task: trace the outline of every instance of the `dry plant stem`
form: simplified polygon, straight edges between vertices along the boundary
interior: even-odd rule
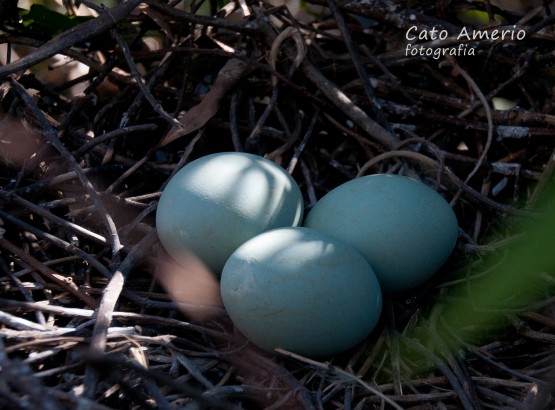
[[[269,61],[271,67],[273,71],[276,71],[276,66],[278,54],[283,42],[289,38],[294,40],[296,48],[296,55],[288,73],[288,78],[290,78],[294,72],[300,65],[306,54],[306,48],[302,37],[299,31],[292,27],[288,27],[279,34],[274,41],[271,47]],[[272,94],[269,102],[256,124],[247,138],[245,142],[248,149],[251,146],[274,107],[277,102],[278,96],[278,79],[276,76],[272,76]]]
[[[474,227],[474,230],[472,234],[472,238],[475,243],[478,243],[480,236],[484,215],[482,211],[478,208],[476,215]],[[491,182],[490,173],[488,173],[488,177],[484,179],[480,192],[482,195],[487,196],[490,191],[491,186]]]
[[[428,148],[437,159],[437,173],[436,182],[434,188],[438,191],[442,183],[442,179],[445,167],[445,156],[443,151],[436,145],[430,141],[424,138],[420,137],[408,129],[403,127],[399,127],[399,131],[400,130],[406,133],[412,137],[408,138],[399,143],[395,150],[399,150],[400,148],[414,144],[419,148],[417,148],[419,151],[421,144]]]
[[[5,238],[0,238],[0,246],[18,257],[23,261],[32,267],[52,281],[56,283],[92,308],[96,308],[97,305],[96,300],[86,293],[82,291],[72,282],[70,278],[67,278],[41,263],[41,262],[14,245]]]
[[[22,283],[18,276],[17,272],[13,272],[5,262],[3,259],[0,259],[0,271],[4,273],[8,280],[12,282],[23,296],[26,301],[30,303],[35,303],[31,290],[26,288],[24,283]],[[46,325],[47,321],[43,313],[41,312],[35,312],[36,321],[41,325]],[[0,278],[0,283],[1,281],[4,286],[7,281],[3,280],[6,278]],[[32,272],[31,267],[27,273]]]
[[[280,391],[295,392],[287,406],[283,405],[276,409],[285,408],[290,408],[308,410],[313,410],[314,408],[308,389],[286,369],[272,358],[263,353],[258,350],[248,346],[242,338],[236,340],[233,346],[234,350],[223,352],[219,356],[234,366],[242,382],[244,387],[255,384],[259,390],[259,395],[266,396],[274,390]]]
[[[114,309],[122,291],[127,275],[152,247],[157,239],[156,231],[152,230],[148,235],[139,242],[129,253],[120,265],[118,270],[114,273],[104,291],[102,299],[100,303],[96,317],[96,321],[90,343],[90,355],[94,357],[98,357],[104,354],[106,348],[107,334],[109,328],[112,320]],[[85,390],[89,397],[93,397],[96,389],[97,377],[97,373],[89,366],[86,371],[85,386]]]
[[[112,29],[110,32],[112,36],[118,43],[122,51],[128,66],[140,89],[145,98],[156,112],[166,121],[173,126],[180,127],[179,121],[166,112],[160,104],[154,97],[145,83],[141,74],[138,70],[133,60],[129,47],[117,29]],[[124,126],[128,124],[120,124]]]
[[[405,117],[424,119],[447,124],[458,127],[469,127],[478,131],[488,131],[488,124],[475,120],[465,120],[460,116],[448,115],[423,109],[417,106],[409,106],[395,102],[381,100],[382,107],[386,110],[394,114]],[[518,110],[515,118],[507,118],[511,114],[496,112],[491,116],[499,122],[523,123],[527,121],[535,122],[540,121],[550,124],[554,123],[552,119],[543,115],[533,115],[524,111]],[[541,128],[516,125],[507,125],[509,129],[517,131],[521,134],[532,136],[555,136],[555,131],[550,128]],[[462,104],[452,104],[448,98],[444,98],[441,104],[448,104],[457,108],[462,107]],[[423,91],[421,94],[426,95]],[[469,110],[465,110],[463,114]]]
[[[365,152],[368,157],[372,157],[375,153],[368,148],[372,147],[378,149],[379,149],[376,143],[363,136],[349,128],[346,125],[342,124],[336,119],[329,114],[324,113],[325,118],[332,124],[341,132],[353,138],[361,147]]]
[[[449,64],[453,67],[455,74],[458,74],[462,76],[479,99],[482,104],[485,111],[488,125],[487,134],[487,140],[482,152],[473,170],[468,175],[464,182],[468,183],[473,176],[477,173],[480,167],[486,158],[492,143],[493,139],[494,126],[492,116],[491,108],[484,94],[474,80],[461,66],[457,64],[454,58],[448,58]]]
[[[472,349],[445,338],[437,341],[429,330],[450,331],[438,312],[434,321],[421,322],[423,309],[438,300],[440,304],[458,300],[451,287],[458,281],[468,284],[484,273],[456,267],[468,256],[479,258],[491,251],[502,252],[502,241],[477,246],[471,236],[495,228],[504,204],[525,203],[551,174],[555,117],[530,111],[550,112],[553,90],[536,87],[546,79],[533,77],[536,72],[549,74],[550,44],[555,38],[546,30],[523,43],[493,44],[489,54],[485,40],[471,44],[484,59],[480,78],[472,73],[470,59],[456,60],[483,91],[486,99],[509,92],[526,108],[487,113],[476,93],[462,76],[438,68],[434,61],[403,58],[386,60],[393,77],[371,53],[398,48],[409,25],[423,30],[441,25],[407,8],[406,3],[394,0],[308,0],[340,6],[347,34],[369,45],[352,44],[365,54],[362,68],[339,35],[332,33],[343,24],[329,13],[315,24],[298,22],[282,7],[249,3],[254,16],[241,15],[239,2],[228,4],[226,18],[204,17],[178,11],[180,1],[147,0],[125,20],[134,22],[135,45],[155,32],[163,47],[156,50],[134,50],[127,57],[146,68],[142,80],[157,101],[175,117],[187,101],[200,101],[203,90],[195,85],[204,74],[201,60],[239,60],[254,70],[246,75],[248,93],[241,94],[240,86],[226,89],[220,110],[172,147],[159,149],[168,156],[158,163],[139,159],[157,143],[145,128],[121,141],[114,138],[125,133],[120,124],[140,124],[139,109],[153,112],[116,41],[111,41],[105,55],[82,42],[57,54],[75,53],[82,60],[98,58],[88,75],[75,81],[92,81],[82,97],[70,101],[61,94],[73,81],[52,87],[40,78],[21,77],[21,83],[38,90],[44,115],[91,181],[114,186],[119,196],[99,194],[106,204],[140,207],[136,216],[124,215],[119,236],[124,243],[122,258],[147,231],[164,180],[194,157],[228,146],[239,150],[259,120],[257,153],[272,156],[294,173],[307,197],[307,209],[339,179],[353,178],[359,168],[401,173],[424,179],[448,197],[463,189],[455,211],[464,219],[450,283],[439,279],[413,297],[394,301],[391,328],[384,319],[378,331],[353,353],[335,356],[333,365],[351,375],[350,379],[321,362],[319,367],[303,361],[260,354],[234,334],[223,309],[215,310],[216,323],[192,324],[172,318],[180,306],[154,287],[148,269],[135,268],[127,281],[110,266],[109,246],[88,236],[87,228],[107,235],[88,193],[82,189],[76,173],[63,162],[46,155],[25,164],[25,171],[40,171],[44,160],[51,175],[34,182],[34,175],[8,165],[1,181],[11,196],[0,196],[0,215],[11,238],[21,234],[23,242],[10,241],[23,251],[26,244],[39,262],[61,273],[78,269],[76,284],[99,302],[121,283],[107,332],[104,352],[96,359],[98,373],[106,376],[93,391],[96,376],[77,353],[89,345],[91,331],[101,317],[77,298],[9,251],[3,250],[0,307],[5,356],[21,358],[35,377],[6,380],[6,372],[0,372],[0,407],[12,408],[10,402],[20,402],[19,408],[31,408],[30,394],[40,393],[40,387],[16,385],[39,380],[57,407],[94,408],[93,400],[118,407],[209,409],[217,399],[245,407],[276,409],[341,408],[347,410],[392,407],[367,387],[364,382],[404,408],[460,408],[461,391],[475,408],[529,408],[538,402],[543,384],[525,379],[547,377],[552,364],[548,359],[555,332],[555,321],[548,317],[555,297],[515,309],[499,309],[500,313],[518,316],[503,337],[479,349],[493,364],[472,354]],[[366,100],[364,77],[346,81],[344,73],[366,68],[379,99],[378,105],[393,123],[395,142],[388,147],[344,113],[300,67],[291,79],[259,56],[279,53],[278,67],[292,68],[298,49],[290,38],[279,46],[275,39],[287,27],[297,28],[311,59],[303,58],[301,66],[311,63],[345,95],[347,106],[362,98],[363,113],[380,124]],[[432,351],[451,373],[447,378],[430,360],[388,340],[385,333],[406,335],[417,328],[425,332],[421,347]],[[42,125],[4,81],[0,95],[8,115],[25,107],[25,117],[33,126]],[[124,191],[119,182],[138,167],[153,175]],[[275,89],[270,117],[264,126],[254,98],[269,99]],[[487,160],[481,158],[490,115],[496,126]],[[493,177],[491,186],[504,177],[511,181],[500,196],[488,189],[487,172]],[[418,10],[430,14],[449,1],[441,0]],[[378,23],[368,27],[353,14],[353,9]],[[555,282],[546,272],[542,284],[550,295]],[[187,66],[186,73],[165,68],[178,60]],[[75,232],[80,244],[71,246],[64,235]],[[91,398],[69,397],[84,387]],[[192,393],[179,387],[183,382],[199,389]],[[168,382],[149,371],[160,371],[169,376]],[[68,189],[62,200],[49,194]],[[465,178],[475,168],[480,169],[466,185]],[[210,403],[196,398],[195,393],[214,400]],[[471,147],[465,157],[460,141]],[[95,130],[94,139],[79,130]],[[193,10],[207,0],[193,0]],[[147,266],[155,266],[156,258],[150,255]],[[98,168],[104,155],[110,162]],[[429,130],[430,136],[423,140],[419,135]],[[122,352],[122,356],[110,357],[107,353]],[[501,85],[486,83],[491,77]],[[163,128],[168,123],[156,115]],[[83,197],[73,197],[75,187]]]
[[[320,111],[321,110],[317,109],[313,116],[308,128],[303,137],[301,141],[296,148],[292,157],[286,169],[289,174],[292,174],[306,145],[308,141],[312,135],[314,128],[319,117]]]
[[[497,391],[492,390],[484,387],[479,386],[477,389],[481,394],[494,400],[495,402],[504,404],[504,408],[527,410],[529,407],[520,401],[510,397]]]
[[[358,377],[362,378],[366,378],[367,374],[371,368],[375,363],[382,351],[382,349],[386,342],[387,334],[387,329],[383,329],[381,333],[376,342],[372,344],[371,352],[364,358],[364,362],[360,365],[359,369],[355,372]],[[349,367],[354,368],[354,364],[352,362]]]
[[[299,138],[301,132],[303,127],[304,112],[302,110],[298,110],[295,114],[293,120],[295,125],[294,130],[290,133],[287,129],[288,139],[282,145],[273,151],[266,155],[268,159],[275,160],[281,157],[285,153],[289,151],[295,144]],[[275,107],[275,110],[285,130],[286,121],[278,107]]]
[[[306,184],[307,190],[309,208],[310,207],[314,206],[318,200],[314,186],[312,181],[310,169],[304,160],[301,160],[300,162],[301,170]]]
[[[114,311],[112,317],[122,321],[129,321],[129,323],[155,324],[183,330],[193,330],[198,333],[212,337],[225,339],[225,334],[206,327],[175,319],[159,316],[129,312]],[[24,302],[0,298],[0,305],[4,310],[13,309],[19,309],[49,313],[66,317],[75,317],[87,319],[91,319],[95,317],[96,311],[89,309],[84,309],[42,304],[33,302]]]
[[[111,216],[106,209],[98,194],[76,160],[62,143],[59,139],[56,131],[50,124],[32,98],[28,95],[26,90],[14,79],[10,78],[11,87],[23,101],[27,107],[31,109],[36,119],[40,122],[45,138],[63,157],[68,163],[70,167],[75,173],[86,191],[88,192],[96,207],[97,212],[104,223],[108,231],[109,243],[111,247],[113,262],[116,266],[119,262],[119,252],[122,247],[119,238],[115,224]]]
[[[28,397],[28,408],[33,408],[47,410],[55,410],[58,408],[51,396],[48,389],[38,380],[29,366],[24,364],[15,365],[15,363],[8,358],[5,352],[4,341],[0,338],[0,366],[2,369],[0,376],[4,390],[10,384],[16,385],[19,391]],[[20,402],[14,397],[13,403]]]
[[[122,262],[119,268],[112,277],[104,290],[103,296],[99,307],[91,342],[91,353],[103,353],[106,346],[106,332],[111,322],[113,312],[122,290],[126,277],[135,266],[153,246],[157,239],[156,231],[152,230],[149,234],[138,243],[129,253]]]
[[[134,230],[143,221],[145,217],[156,209],[157,203],[152,203],[144,209],[128,224],[122,228],[120,233],[123,238],[128,234]],[[150,229],[155,229],[153,228],[149,226]]]
[[[386,403],[398,410],[402,410],[404,409],[380,391],[364,381],[360,378],[348,372],[330,364],[322,363],[317,361],[294,353],[280,348],[274,349],[278,353],[310,365],[340,376],[347,380],[357,383],[373,394],[377,396]]]
[[[193,24],[197,24],[204,27],[215,27],[230,30],[234,32],[245,33],[257,33],[259,30],[256,20],[252,20],[240,21],[229,19],[207,16],[198,15],[186,12],[160,2],[155,0],[146,0],[145,3],[152,7],[161,11],[175,19]]]
[[[314,83],[325,97],[337,107],[349,118],[379,143],[388,148],[395,146],[398,142],[398,138],[373,120],[361,109],[350,100],[337,86],[324,76],[318,68],[306,58],[301,62],[301,69],[310,81]],[[258,17],[259,26],[268,44],[273,44],[276,38],[275,32],[272,26],[262,17]],[[284,50],[289,59],[294,60],[297,58],[297,50],[284,44]]]
[[[112,194],[117,187],[122,184],[124,180],[128,178],[129,176],[146,163],[151,154],[159,147],[155,146],[148,150],[148,151],[141,159],[137,161],[128,169],[121,175],[107,188],[106,187],[105,193]]]
[[[536,331],[530,328],[527,322],[520,319],[513,315],[509,315],[513,325],[517,331],[517,333],[527,338],[545,343],[555,344],[555,335],[544,332]]]
[[[458,381],[456,376],[448,366],[436,355],[417,341],[403,336],[401,339],[408,347],[424,356],[432,362],[446,377],[455,391],[462,405],[465,410],[473,410],[475,409],[470,399],[463,388]]]
[[[8,326],[18,330],[41,331],[45,331],[47,326],[40,324],[36,323],[10,314],[6,312],[0,311],[0,322]]]
[[[336,0],[327,0],[327,4],[331,11],[341,33],[342,39],[346,45],[358,75],[363,85],[364,90],[367,96],[374,116],[383,127],[391,133],[393,129],[385,117],[377,99],[367,72],[362,62],[359,50],[352,38],[350,31],[347,27],[344,16],[338,6]]]
[[[207,49],[192,47],[185,47],[182,46],[178,47],[173,47],[172,50],[176,52],[185,53],[191,53],[203,55],[219,56],[224,57],[235,58],[244,62],[253,68],[262,70],[279,79],[283,83],[303,96],[310,99],[315,103],[321,104],[324,102],[313,95],[307,92],[306,89],[300,86],[279,72],[271,68],[269,65],[259,61],[257,56],[246,56],[237,52],[231,52],[219,49]],[[153,55],[157,52],[153,51],[148,53]]]
[[[231,138],[235,151],[240,152],[244,152],[244,148],[240,138],[240,134],[239,130],[237,114],[238,110],[238,106],[241,98],[241,91],[238,87],[232,94],[229,112],[229,119],[230,125],[229,129],[231,134]]]
[[[554,14],[543,19],[539,22],[534,25],[534,26],[527,28],[526,33],[526,37],[529,37],[538,32],[544,28],[552,25],[555,24],[555,14]]]
[[[4,199],[9,200],[34,212],[48,220],[55,223],[71,232],[95,242],[106,245],[106,239],[102,236],[95,233],[79,225],[75,224],[55,215],[47,210],[13,193],[0,190],[0,197]]]
[[[457,350],[451,346],[448,345],[448,340],[444,340],[437,331],[436,321],[431,327],[431,332],[434,338],[436,349],[447,362],[446,364],[451,368],[454,374],[459,381],[463,389],[474,409],[478,410],[482,408],[479,401],[474,383],[462,361],[456,355]]]
[[[170,175],[162,185],[160,189],[163,191],[169,182],[178,171],[187,163],[192,152],[196,144],[202,137],[204,134],[203,128],[197,132],[197,133],[191,140],[187,145],[185,149],[176,166]]]
[[[493,9],[492,8],[489,0],[484,0],[485,7],[487,12],[490,23],[494,22],[495,21]]]
[[[210,397],[203,394],[200,391],[186,383],[179,382],[167,374],[149,369],[135,362],[127,360],[123,355],[117,354],[99,356],[91,355],[87,356],[91,364],[103,369],[118,369],[125,370],[119,373],[124,374],[133,372],[141,377],[153,380],[170,387],[176,391],[182,393],[187,397],[193,398],[201,402],[205,407],[201,408],[209,408],[227,410],[240,410],[239,407],[221,401],[215,400]]]
[[[459,339],[458,342],[462,342],[463,346],[474,355],[480,359],[506,373],[518,379],[537,384],[538,385],[544,385],[545,382],[537,378],[528,375],[520,371],[512,369],[507,366],[506,365],[495,360],[487,354],[483,352],[480,348],[470,345]]]
[[[460,179],[446,168],[444,174],[449,182],[464,192],[469,195],[469,199],[478,204],[485,204],[491,209],[501,213],[518,214],[526,214],[507,205],[497,202],[475,190]],[[364,175],[369,169],[380,162],[390,158],[404,157],[412,159],[417,161],[429,169],[437,172],[438,162],[422,154],[411,151],[401,150],[399,151],[392,151],[381,154],[373,158],[364,164],[357,173],[357,177]]]
[[[215,387],[214,384],[209,381],[198,369],[193,362],[189,359],[183,354],[179,352],[173,351],[173,355],[182,366],[187,369],[190,375],[200,383],[207,389],[212,389]]]
[[[94,60],[87,57],[81,53],[75,50],[69,49],[61,50],[59,54],[64,55],[89,67],[93,70],[97,72],[101,71],[103,67],[101,64]],[[30,38],[22,37],[16,37],[9,35],[0,34],[0,43],[15,44],[38,48],[45,44],[44,42],[39,40]],[[114,73],[115,77],[118,75]]]
[[[334,84],[323,75],[319,69],[306,59],[302,63],[301,67],[305,75],[317,86],[321,93],[325,96],[345,114],[349,118],[369,135],[375,139],[379,143],[387,148],[391,148],[396,145],[399,141],[397,137],[385,129],[373,120],[361,109],[356,105]]]
[[[137,132],[150,131],[155,131],[158,127],[154,124],[142,124],[140,125],[128,126],[111,131],[104,134],[91,139],[76,150],[72,154],[76,159],[80,157],[96,146],[117,137],[124,136]]]
[[[14,217],[0,209],[0,217],[5,220],[13,224],[21,229],[35,234],[37,237],[42,238],[65,251],[73,254],[84,260],[100,273],[104,276],[109,278],[112,275],[109,269],[102,264],[92,255],[87,253],[81,249],[53,235],[43,231]]]
[[[414,10],[401,9],[400,4],[392,0],[366,0],[362,1],[344,0],[337,0],[337,5],[346,12],[362,16],[368,17],[375,20],[386,23],[394,27],[407,29],[411,26],[416,25],[422,30],[430,30],[435,27],[438,30],[445,29],[451,32],[457,32],[460,28],[443,20],[438,19],[425,15]],[[311,4],[326,5],[327,0],[306,0]]]
[[[99,15],[97,18],[78,25],[62,33],[45,43],[33,52],[15,61],[0,68],[0,78],[4,78],[10,74],[20,72],[37,64],[71,47],[92,37],[108,30],[115,26],[128,15],[140,4],[142,0],[128,0],[119,4]]]
[[[502,387],[525,389],[535,386],[535,383],[518,381],[510,379],[503,379],[485,376],[474,376],[470,378],[476,384],[483,384],[488,386],[497,387],[497,388]],[[410,383],[415,387],[418,387],[432,385],[440,386],[449,383],[445,376],[431,376],[426,378],[414,380]],[[380,390],[385,391],[389,391],[393,390],[393,382],[379,385]]]
[[[167,114],[151,93],[152,88],[159,82],[162,81],[164,75],[170,67],[174,53],[170,51],[165,54],[155,71],[151,73],[149,78],[144,80],[144,84],[140,87],[141,91],[145,89],[147,93],[141,92],[137,94],[123,115],[120,121],[120,125],[123,125],[133,121],[137,121],[137,116],[142,107],[143,101],[145,98],[162,118],[171,118],[170,124],[173,124],[176,114]],[[128,64],[132,64],[138,75],[133,74],[136,82],[136,78],[141,78],[141,75],[134,62],[129,49],[125,41],[122,37],[116,30],[112,30],[112,32],[116,31],[116,35],[120,37],[127,50],[124,51],[126,54],[125,58]],[[152,9],[146,7],[147,11]]]

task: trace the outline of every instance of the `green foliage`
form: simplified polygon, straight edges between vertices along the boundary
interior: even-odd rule
[[[481,277],[470,280],[450,295],[455,296],[455,300],[445,306],[442,317],[451,330],[455,332],[460,339],[467,341],[475,341],[483,338],[485,331],[493,330],[507,324],[507,315],[527,308],[536,302],[545,299],[546,285],[542,275],[553,275],[555,271],[555,255],[552,248],[555,243],[555,185],[552,181],[535,209],[536,215],[513,225],[511,230],[523,238],[505,249],[504,256],[500,261],[498,255],[492,255],[479,265],[479,273],[484,273]]]
[[[51,38],[63,32],[68,30],[77,25],[94,18],[89,16],[78,16],[63,14],[52,10],[42,5],[35,4],[30,7],[30,10],[20,10],[20,16],[22,20],[22,25],[27,29],[35,36]]]
[[[456,18],[464,24],[474,27],[482,27],[490,24],[488,13],[480,10],[471,9],[469,10],[461,11],[456,13]],[[494,20],[499,23],[503,24],[507,24],[507,20],[499,14],[494,14]]]

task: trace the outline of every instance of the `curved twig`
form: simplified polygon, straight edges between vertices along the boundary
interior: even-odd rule
[[[104,13],[100,14],[97,18],[78,25],[60,34],[47,42],[30,54],[0,68],[0,78],[22,71],[35,65],[75,45],[110,29],[116,25],[134,10],[143,0],[128,0],[118,4]]]
[[[32,98],[28,95],[26,91],[15,79],[10,78],[11,87],[33,113],[36,119],[40,122],[44,135],[47,140],[64,158],[68,163],[70,167],[76,174],[84,188],[90,195],[95,204],[98,213],[106,226],[109,236],[109,241],[112,252],[113,262],[117,265],[119,252],[122,248],[114,221],[108,212],[98,194],[92,184],[79,165],[76,160],[58,138],[57,131],[50,124],[40,109]]]
[[[499,203],[488,198],[469,186],[446,168],[444,174],[453,185],[468,194],[470,198],[476,203],[481,203],[498,212],[513,214],[518,214],[523,212],[517,210],[510,206]],[[438,162],[422,154],[411,151],[401,150],[399,151],[391,151],[383,153],[373,158],[364,164],[357,173],[357,177],[364,175],[368,169],[382,161],[390,158],[403,157],[412,159],[437,172]]]

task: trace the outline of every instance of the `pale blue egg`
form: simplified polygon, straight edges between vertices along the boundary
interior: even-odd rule
[[[379,319],[382,307],[382,297],[379,283],[371,267],[354,248],[322,232],[302,227],[291,227],[272,230],[261,234],[247,241],[232,254],[224,267],[221,279],[221,296],[228,314],[239,330],[256,345],[269,351],[280,348],[311,357],[329,356],[346,350],[356,345],[372,332]]]
[[[366,259],[373,268],[384,292],[402,292],[422,284],[431,278],[447,260],[453,249],[458,236],[458,225],[455,213],[443,197],[425,184],[407,177],[385,174],[377,174],[354,179],[337,187],[320,199],[307,216],[304,225],[331,235],[355,247]]]
[[[249,239],[262,232],[279,227],[298,225],[302,221],[303,209],[303,200],[301,192],[296,182],[283,168],[271,161],[257,155],[233,152],[225,152],[202,157],[188,164],[173,177],[164,190],[159,201],[156,216],[156,226],[161,243],[169,254],[178,261],[186,261],[186,252],[192,252],[202,260],[215,274],[219,275],[227,259],[236,248]]]

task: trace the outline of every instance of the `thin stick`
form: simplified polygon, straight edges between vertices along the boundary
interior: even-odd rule
[[[275,351],[280,354],[300,361],[343,377],[348,380],[353,381],[359,384],[364,388],[377,396],[397,410],[402,410],[404,409],[380,391],[364,381],[360,378],[342,369],[332,365],[323,363],[317,361],[294,353],[281,348],[276,348]]]
[[[377,99],[368,74],[362,62],[359,50],[352,38],[351,33],[347,26],[345,19],[335,0],[327,0],[327,4],[331,11],[339,29],[343,40],[346,45],[358,75],[363,85],[369,101],[372,112],[378,120],[378,122],[390,132],[392,132],[392,127],[385,117]]]
[[[45,116],[36,103],[27,93],[24,87],[13,78],[9,78],[12,88],[32,112],[41,125],[44,135],[49,143],[59,152],[68,163],[70,167],[76,174],[81,183],[85,189],[90,195],[95,205],[95,209],[103,221],[109,233],[109,240],[112,252],[113,264],[118,265],[119,252],[122,248],[114,221],[108,212],[98,194],[76,160],[58,138],[57,131],[50,124]]]
[[[112,275],[109,269],[102,264],[92,255],[84,251],[76,246],[49,233],[43,231],[31,225],[16,218],[0,209],[0,218],[13,224],[24,230],[32,233],[39,237],[44,239],[67,252],[74,254],[87,262],[100,273],[106,277],[111,277]]]
[[[402,340],[408,347],[424,356],[434,364],[446,377],[455,391],[462,405],[465,410],[473,410],[475,409],[470,399],[463,388],[460,384],[456,376],[448,366],[441,359],[428,349],[415,340],[407,337],[402,337]]]
[[[72,282],[70,278],[65,277],[52,269],[46,266],[36,259],[11,243],[6,238],[0,238],[0,246],[17,256],[23,261],[34,268],[52,281],[56,283],[64,289],[86,303],[90,308],[96,308],[97,305],[96,300],[86,293],[82,291]]]
[[[68,230],[100,244],[106,244],[106,238],[81,226],[61,218],[39,206],[13,193],[2,191],[0,191],[0,196],[28,209],[33,212],[34,212],[48,220],[55,223]]]
[[[97,18],[78,25],[62,33],[45,43],[33,52],[7,65],[0,67],[0,78],[3,78],[11,74],[19,72],[29,68],[79,43],[89,39],[115,26],[140,4],[143,0],[128,0],[118,4],[104,13],[100,14]]]
[[[126,60],[128,66],[139,87],[140,90],[145,98],[156,112],[171,125],[179,128],[181,125],[178,120],[165,111],[159,102],[154,97],[145,83],[140,72],[138,71],[137,67],[132,58],[130,49],[126,42],[116,29],[112,29],[110,32],[112,36],[118,43]]]
[[[457,64],[454,58],[449,58],[448,60],[450,64],[454,68],[455,72],[463,77],[479,99],[485,111],[488,125],[487,134],[487,139],[483,151],[478,160],[473,170],[469,173],[464,182],[468,183],[472,177],[476,174],[484,161],[485,161],[493,140],[494,126],[491,108],[485,96],[473,78],[461,67]]]
[[[504,213],[519,214],[523,214],[523,212],[515,209],[511,206],[496,202],[472,188],[446,168],[444,174],[451,183],[469,195],[470,199],[476,202],[484,204],[496,211]],[[403,157],[410,158],[419,162],[432,170],[437,170],[438,162],[435,160],[422,154],[416,152],[403,150],[391,151],[380,154],[365,163],[360,169],[357,175],[359,177],[365,174],[371,167],[384,160],[390,158]]]
[[[342,91],[334,83],[324,76],[320,70],[306,58],[303,58],[300,68],[310,81],[319,88],[320,92],[349,118],[377,141],[385,147],[390,148],[394,146],[399,142],[397,137],[385,129],[373,120]],[[269,44],[273,44],[276,38],[275,32],[266,20],[260,17],[257,21],[264,36]],[[291,60],[295,60],[299,54],[296,49],[285,44],[283,48],[286,54]]]
[[[113,275],[105,289],[101,302],[99,306],[95,324],[90,344],[90,355],[96,357],[103,355],[106,348],[107,337],[116,304],[123,289],[126,277],[132,269],[155,243],[157,239],[156,231],[152,230],[149,234],[138,243],[130,252],[122,262],[118,269]],[[85,383],[85,390],[91,396],[96,389],[98,373],[89,365],[86,370]]]
[[[135,132],[148,131],[152,131],[157,129],[156,124],[141,124],[139,125],[129,126],[117,129],[96,137],[90,140],[86,143],[81,146],[73,152],[73,156],[76,158],[80,157],[97,145],[118,137],[127,135]]]

